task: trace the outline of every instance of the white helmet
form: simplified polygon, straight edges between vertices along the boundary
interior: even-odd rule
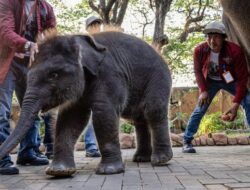
[[[86,29],[92,24],[96,22],[102,24],[103,21],[101,21],[103,20],[95,16],[92,16],[88,18],[85,22]]]
[[[226,35],[225,27],[223,23],[218,21],[214,21],[216,22],[209,23],[205,28],[203,31],[204,34],[213,33],[217,33],[221,34]]]

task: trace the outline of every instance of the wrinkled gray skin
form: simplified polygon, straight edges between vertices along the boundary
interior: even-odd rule
[[[223,22],[225,25],[229,39],[230,40],[240,45],[244,50],[247,58],[248,64],[249,66],[250,62],[250,16],[249,18],[250,12],[250,1],[248,0],[220,0],[220,2],[223,8]]]
[[[146,43],[134,37],[116,32],[108,32],[94,35],[94,41],[91,37],[82,35],[60,36],[49,39],[39,46],[39,52],[36,56],[34,63],[28,74],[27,89],[23,103],[20,119],[15,130],[0,148],[0,158],[10,151],[25,135],[39,110],[45,111],[60,104],[60,109],[56,126],[54,157],[52,163],[46,170],[47,174],[55,176],[69,176],[76,172],[73,152],[76,141],[86,125],[92,109],[94,127],[102,158],[96,170],[96,174],[112,174],[124,172],[124,166],[122,161],[118,135],[118,126],[120,116],[134,122],[136,128],[137,142],[137,149],[132,161],[139,162],[150,162],[157,166],[166,164],[173,156],[170,140],[167,114],[168,104],[171,88],[171,77],[168,67],[159,55]]]

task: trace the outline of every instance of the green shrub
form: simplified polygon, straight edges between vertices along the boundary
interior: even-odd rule
[[[120,126],[121,132],[125,133],[130,134],[134,132],[134,126],[130,124],[125,122],[126,123],[124,123]]]
[[[234,129],[244,129],[246,128],[244,124],[244,115],[242,111],[238,111],[238,114],[236,118],[233,122],[228,122],[224,121],[220,118],[222,114],[221,112],[217,112],[210,114],[206,114],[203,118],[200,124],[199,129],[197,133],[197,136],[208,134],[207,135],[212,133],[224,131]]]
[[[41,117],[40,120],[40,124],[39,133],[41,138],[43,139],[45,134],[45,126],[44,121]]]

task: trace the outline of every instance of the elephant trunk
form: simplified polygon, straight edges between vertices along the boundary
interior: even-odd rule
[[[16,147],[18,143],[22,140],[27,133],[28,131],[33,125],[41,106],[40,102],[38,98],[38,94],[39,90],[37,89],[29,90],[27,89],[22,105],[20,117],[16,126],[16,127],[9,137],[8,137],[0,147],[0,159],[2,158],[9,153],[12,149]]]

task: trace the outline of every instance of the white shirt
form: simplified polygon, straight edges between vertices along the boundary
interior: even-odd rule
[[[208,72],[208,77],[213,80],[221,81],[223,79],[220,77],[219,70],[219,53],[214,53],[216,52],[211,51],[210,56],[210,60]]]

